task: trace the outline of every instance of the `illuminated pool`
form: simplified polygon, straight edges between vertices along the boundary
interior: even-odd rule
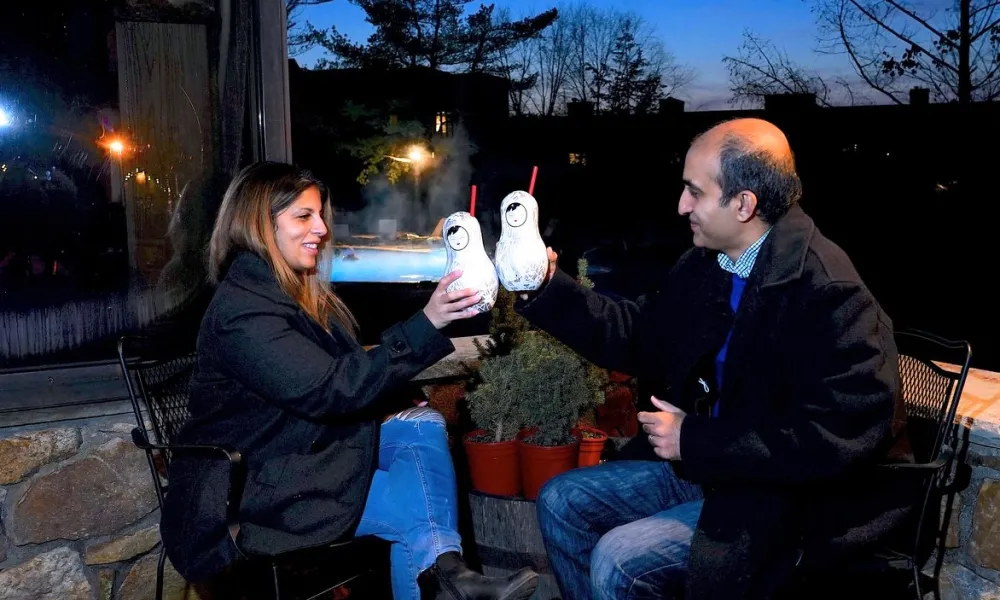
[[[381,247],[373,246],[339,246],[335,248],[331,280],[335,282],[374,282],[383,283],[437,281],[443,276],[447,260],[445,248],[440,243],[435,245],[421,248]]]

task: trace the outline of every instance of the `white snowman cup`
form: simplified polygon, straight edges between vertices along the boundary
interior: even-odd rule
[[[504,198],[500,207],[502,230],[501,236],[497,244],[494,262],[500,282],[508,291],[517,292],[537,290],[544,281],[548,268],[547,250],[538,228],[538,204],[533,196],[523,191],[515,191]]]
[[[481,313],[490,311],[495,303],[499,286],[495,268],[485,250],[480,225],[477,219],[467,212],[461,211],[449,215],[443,225],[442,234],[447,257],[445,275],[459,268],[463,274],[448,286],[447,292],[470,288],[477,290],[481,301],[471,307]]]

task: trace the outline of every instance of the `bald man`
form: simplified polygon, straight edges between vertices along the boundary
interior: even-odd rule
[[[658,290],[636,301],[614,301],[580,286],[555,266],[557,256],[549,250],[550,267],[545,286],[517,303],[523,315],[598,365],[637,376],[643,433],[629,442],[619,459],[552,478],[539,494],[537,511],[552,570],[566,600],[618,598],[766,598],[783,589],[800,572],[820,571],[872,543],[902,518],[911,503],[912,489],[888,480],[875,466],[886,461],[909,461],[892,324],[862,281],[845,252],[821,234],[799,205],[802,188],[787,139],[777,127],[763,120],[741,119],[722,123],[695,139],[686,157],[678,213],[690,222],[694,245],[664,277]]]

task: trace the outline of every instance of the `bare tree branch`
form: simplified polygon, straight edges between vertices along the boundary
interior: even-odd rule
[[[924,27],[929,31],[937,36],[953,47],[956,46],[947,37],[924,19],[907,8],[902,4],[893,0],[886,0],[887,4],[888,4],[904,14]]]
[[[985,4],[970,11],[970,17],[975,17],[978,13],[987,11],[988,10],[995,10],[999,5],[1000,7],[1000,2],[991,2]]]
[[[856,72],[865,82],[869,87],[885,96],[894,103],[899,104],[903,104],[902,100],[897,98],[895,94],[876,82],[873,77],[869,74],[871,63],[867,65],[863,65],[857,53],[845,34],[842,34],[843,43],[850,61],[854,65]]]
[[[329,3],[333,0],[285,0],[287,32],[288,38],[289,56],[296,56],[301,54],[321,43],[323,32],[317,31],[308,20],[304,26],[300,26],[298,21],[301,11],[307,7]]]
[[[561,8],[557,22],[533,42],[532,71],[539,75],[525,103],[537,114],[550,115],[564,111],[568,98],[593,103],[596,113],[610,110],[616,45],[623,34],[633,37],[634,44],[628,59],[632,65],[643,64],[642,72],[633,74],[638,86],[658,96],[677,93],[694,80],[695,72],[678,61],[665,47],[654,27],[633,13],[612,9],[603,10],[582,2]],[[636,109],[633,95],[624,94],[630,97],[630,109]],[[658,79],[654,92],[650,86]]]
[[[979,32],[971,36],[971,41],[973,42],[977,41],[984,36],[990,34],[994,33],[993,29],[1000,26],[1000,19],[997,19],[988,25],[984,26]]]
[[[894,36],[900,41],[928,55],[933,56],[934,54],[930,52],[920,44],[910,37],[888,24],[887,20],[881,19],[875,15],[856,0],[847,0],[860,12],[867,17],[874,23]],[[949,63],[942,63],[942,65],[957,72],[957,68]],[[888,0],[884,0],[889,4],[896,4]]]
[[[787,53],[769,41],[763,40],[748,30],[743,32],[743,39],[737,56],[725,56],[723,62],[729,71],[730,87],[733,104],[748,106],[759,106],[763,104],[765,96],[786,93],[813,93],[821,105],[830,107],[829,86],[818,74],[810,72],[790,59]]]
[[[957,100],[964,103],[995,98],[1000,85],[997,64],[1000,60],[1000,19],[995,17],[1000,4],[997,0],[956,0],[954,9],[934,10],[908,0],[811,0],[816,5],[821,34],[819,52],[846,54],[857,75],[871,88],[893,101],[902,103],[908,88],[916,84],[931,88],[939,101]]]

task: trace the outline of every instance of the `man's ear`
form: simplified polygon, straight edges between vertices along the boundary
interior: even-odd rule
[[[737,204],[737,216],[740,221],[746,223],[756,216],[758,199],[755,193],[747,190],[739,193],[736,198]]]

